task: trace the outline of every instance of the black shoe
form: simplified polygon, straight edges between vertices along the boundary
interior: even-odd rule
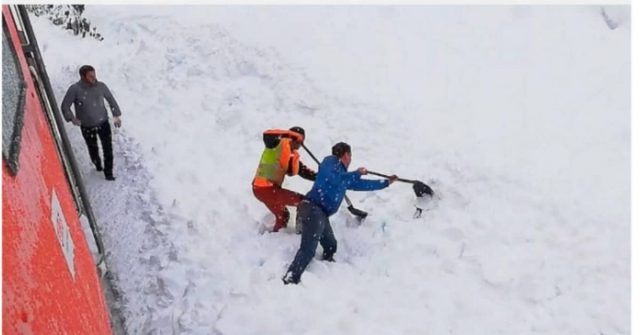
[[[288,227],[288,223],[290,219],[290,213],[285,207],[285,211],[283,213],[283,224],[282,228],[286,228]]]
[[[294,278],[291,272],[287,272],[282,278],[282,280],[285,285],[292,284],[298,284],[300,281],[299,277],[298,279]]]
[[[100,161],[97,162],[93,164],[95,165],[97,171],[103,171],[103,169],[102,165]]]
[[[115,177],[111,174],[106,174],[105,172],[105,179],[111,181],[115,181]]]
[[[335,262],[335,258],[334,260],[333,255],[327,256],[328,255],[323,255],[322,260],[324,261],[331,262]]]

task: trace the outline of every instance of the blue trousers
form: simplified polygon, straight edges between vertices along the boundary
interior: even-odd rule
[[[328,217],[320,207],[307,200],[302,200],[297,207],[296,223],[302,225],[301,243],[295,257],[288,270],[291,274],[291,278],[298,283],[302,274],[314,256],[319,242],[323,248],[323,259],[328,260],[332,258],[337,249],[337,243],[331,226]]]

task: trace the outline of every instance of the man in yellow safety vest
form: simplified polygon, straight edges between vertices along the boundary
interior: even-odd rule
[[[268,129],[263,134],[263,139],[265,146],[253,183],[253,192],[256,198],[262,202],[275,215],[276,219],[273,229],[274,233],[288,224],[290,214],[286,206],[296,206],[303,199],[303,195],[281,187],[284,180],[285,175],[293,176],[298,175],[308,180],[314,181],[317,173],[300,162],[298,149],[302,146],[305,136],[305,130],[300,127],[293,127],[288,130],[278,129]]]

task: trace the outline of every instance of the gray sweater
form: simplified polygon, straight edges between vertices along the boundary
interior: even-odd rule
[[[97,81],[93,86],[81,80],[70,86],[62,102],[61,109],[66,121],[70,121],[74,118],[70,108],[72,103],[74,104],[75,114],[77,118],[81,121],[81,126],[86,127],[95,127],[108,120],[107,110],[104,103],[104,98],[108,101],[111,111],[114,116],[120,116],[121,114],[119,107],[116,101],[108,88],[104,83]]]

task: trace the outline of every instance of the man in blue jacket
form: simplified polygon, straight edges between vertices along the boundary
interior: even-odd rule
[[[332,147],[332,155],[325,158],[320,165],[313,187],[297,207],[297,213],[296,222],[302,226],[301,245],[293,261],[290,265],[286,274],[282,279],[285,284],[295,284],[299,283],[301,275],[314,256],[319,242],[323,248],[323,260],[334,262],[333,256],[337,249],[337,242],[328,218],[336,213],[345,195],[347,189],[357,191],[370,191],[379,190],[387,187],[397,179],[396,175],[387,180],[371,180],[361,179],[361,175],[367,175],[367,169],[363,167],[359,168],[355,171],[349,172],[347,170],[351,162],[351,149],[348,144],[341,142]]]

